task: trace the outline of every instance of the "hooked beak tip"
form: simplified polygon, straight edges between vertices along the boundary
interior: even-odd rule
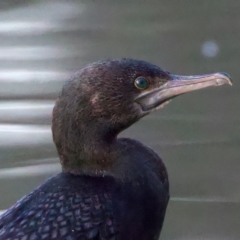
[[[220,73],[216,73],[220,75],[220,77],[221,78],[217,79],[217,82],[219,85],[228,84],[232,86],[233,85],[232,83],[232,79],[230,75],[228,73],[224,72],[218,72]]]

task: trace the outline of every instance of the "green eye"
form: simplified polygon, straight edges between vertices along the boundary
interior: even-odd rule
[[[144,77],[139,77],[135,79],[134,83],[135,87],[142,90],[148,88],[149,84],[147,79]]]

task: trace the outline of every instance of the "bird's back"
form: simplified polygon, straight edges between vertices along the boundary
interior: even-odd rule
[[[0,218],[0,240],[25,240],[56,239],[60,240],[91,239],[112,239],[115,235],[115,223],[113,218],[111,193],[114,179],[108,177],[104,178],[95,178],[83,176],[74,176],[70,174],[61,173],[50,179],[31,193],[19,201]]]
[[[10,208],[0,219],[0,240],[51,240],[55,239],[62,240],[83,240],[87,239],[104,240],[123,240],[127,239],[132,240],[152,240],[157,239],[164,217],[166,206],[161,203],[162,193],[155,194],[153,190],[143,186],[144,182],[124,182],[118,181],[112,177],[102,177],[76,176],[69,173],[61,173],[50,179],[31,193],[23,198]]]

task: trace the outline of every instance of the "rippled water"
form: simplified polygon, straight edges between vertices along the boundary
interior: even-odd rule
[[[89,62],[109,58],[130,57],[142,59],[152,62],[174,73],[183,74],[198,74],[219,71],[226,71],[232,75],[234,84],[232,88],[226,86],[191,93],[178,98],[165,108],[143,119],[122,134],[140,140],[156,150],[163,157],[169,172],[172,196],[167,212],[161,239],[187,240],[204,239],[211,240],[240,239],[239,221],[240,217],[240,191],[239,187],[240,177],[240,115],[239,104],[240,100],[239,67],[239,42],[240,34],[238,30],[240,1],[218,1],[212,0],[194,1],[182,0],[177,2],[169,1],[154,1],[152,5],[145,1],[133,2],[107,1],[46,1],[18,3],[0,11],[0,152],[0,209],[4,210],[25,194],[32,190],[46,179],[61,170],[51,136],[50,124],[52,107],[63,82],[74,72]]]

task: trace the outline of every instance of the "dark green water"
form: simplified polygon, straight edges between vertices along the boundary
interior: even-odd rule
[[[0,5],[0,155],[0,211],[5,209],[40,184],[48,177],[60,171],[55,149],[51,139],[50,127],[52,106],[59,90],[70,74],[90,62],[108,58],[130,57],[150,61],[173,73],[186,75],[225,71],[231,74],[234,83],[233,87],[226,86],[193,92],[175,99],[165,108],[143,119],[122,134],[139,140],[156,150],[164,160],[169,172],[171,188],[171,200],[167,211],[161,239],[166,240],[217,240],[240,239],[240,106],[240,86],[239,73],[240,51],[240,1],[232,0],[208,0],[197,1],[189,0],[169,1],[165,0],[151,1],[131,1],[104,0],[100,1],[50,1],[22,2]]]

